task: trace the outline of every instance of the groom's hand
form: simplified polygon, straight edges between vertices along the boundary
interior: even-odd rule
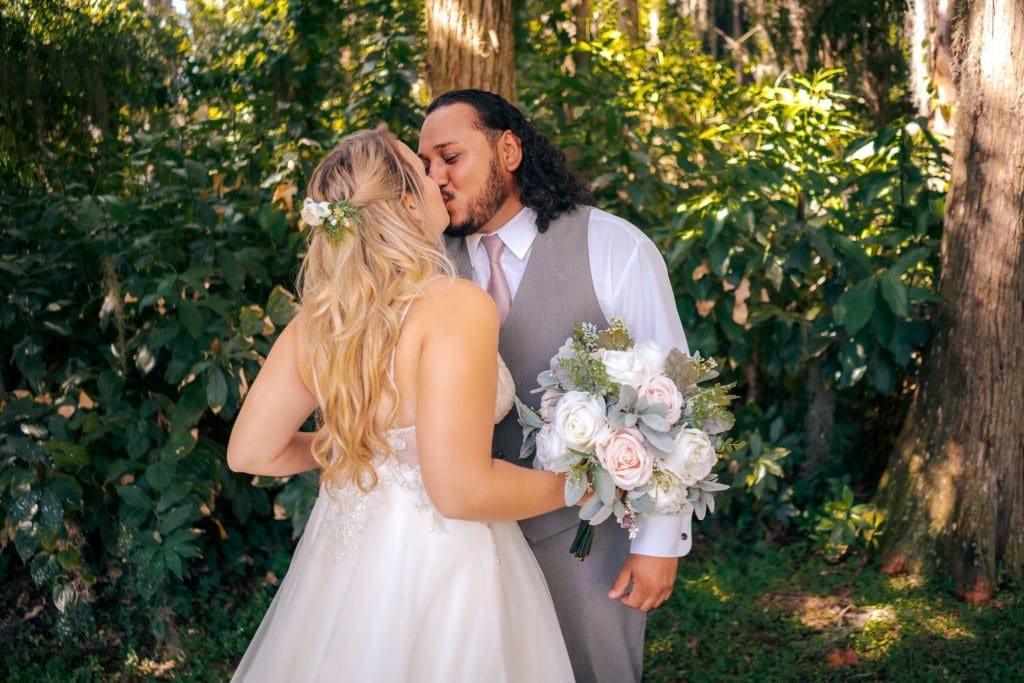
[[[658,607],[671,595],[675,581],[678,562],[677,557],[659,557],[635,554],[629,554],[609,593],[610,599],[620,599],[624,605],[646,612]],[[632,581],[632,590],[626,592]]]

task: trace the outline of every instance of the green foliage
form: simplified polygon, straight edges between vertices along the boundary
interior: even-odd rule
[[[25,41],[65,40],[51,49],[56,55],[77,54],[71,45],[91,21],[100,28],[97,45],[135,31],[107,76],[129,82],[143,78],[159,56],[174,96],[157,99],[126,88],[113,135],[102,129],[85,139],[53,131],[65,151],[57,157],[47,149],[28,150],[21,158],[4,147],[1,162],[27,171],[4,176],[0,191],[0,227],[5,237],[0,266],[0,347],[9,351],[0,362],[0,510],[4,516],[4,554],[15,552],[56,607],[64,633],[87,626],[97,591],[114,585],[126,596],[156,606],[148,615],[153,635],[164,639],[181,596],[173,589],[238,530],[276,515],[290,519],[295,533],[302,530],[316,486],[315,475],[257,482],[228,472],[223,457],[231,422],[273,339],[294,314],[293,282],[302,241],[297,231],[299,188],[334,136],[345,131],[346,116],[363,123],[388,112],[396,129],[411,130],[413,52],[416,14],[403,9],[405,28],[350,20],[346,35],[332,37],[323,27],[335,4],[254,2],[226,14],[193,2],[191,44],[174,21],[130,5],[122,16],[81,3],[44,5]],[[346,42],[381,45],[381,59],[369,65],[352,56],[329,65],[320,59]],[[48,32],[47,18],[65,18],[79,29]],[[62,115],[73,123],[89,115],[71,101]],[[128,56],[141,45],[151,59],[134,62]],[[354,84],[362,84],[362,99],[343,97]],[[386,13],[392,3],[360,3]],[[155,52],[156,45],[175,45],[170,52]]]
[[[827,552],[837,556],[844,556],[852,549],[872,550],[877,545],[882,528],[882,515],[875,505],[868,503],[856,504],[853,491],[844,479],[830,479],[828,483],[831,492],[830,499],[823,506],[821,512],[808,514],[809,518],[815,520],[812,536],[819,545]]]
[[[750,499],[733,509],[744,520],[785,528],[799,511],[825,500],[824,479],[849,471],[857,484],[870,488],[898,428],[921,352],[930,335],[927,323],[935,300],[936,272],[947,176],[942,147],[917,121],[898,120],[874,130],[855,113],[850,95],[835,88],[840,71],[790,77],[773,84],[737,85],[731,70],[702,54],[679,17],[666,16],[660,28],[660,48],[629,45],[612,20],[591,27],[592,40],[575,40],[572,16],[538,2],[529,19],[535,47],[523,57],[522,104],[593,183],[600,206],[629,219],[647,231],[665,251],[690,348],[723,361],[723,371],[747,401],[748,431],[736,435],[759,451],[738,451],[730,469],[747,485],[729,494]]]

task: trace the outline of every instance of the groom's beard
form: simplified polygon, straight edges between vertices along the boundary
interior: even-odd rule
[[[477,233],[498,211],[509,198],[510,192],[502,177],[497,155],[494,155],[489,168],[488,177],[481,196],[469,203],[467,208],[468,216],[463,222],[450,224],[444,233],[454,237],[463,237]]]

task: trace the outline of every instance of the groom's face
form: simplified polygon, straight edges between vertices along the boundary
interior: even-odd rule
[[[475,109],[467,104],[458,103],[438,108],[425,119],[421,132],[418,151],[428,176],[438,184],[451,220],[447,233],[451,235],[462,236],[480,232],[491,232],[502,226],[520,208],[509,203],[514,187],[514,177],[500,164],[498,150],[501,139],[490,136],[480,128]]]

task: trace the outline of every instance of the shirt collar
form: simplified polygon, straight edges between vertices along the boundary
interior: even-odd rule
[[[536,212],[529,207],[525,207],[495,233],[499,235],[509,251],[517,257],[520,261],[524,260],[538,233],[536,222]],[[466,241],[468,253],[472,255],[476,254],[481,240],[484,235],[480,232],[467,236]]]

